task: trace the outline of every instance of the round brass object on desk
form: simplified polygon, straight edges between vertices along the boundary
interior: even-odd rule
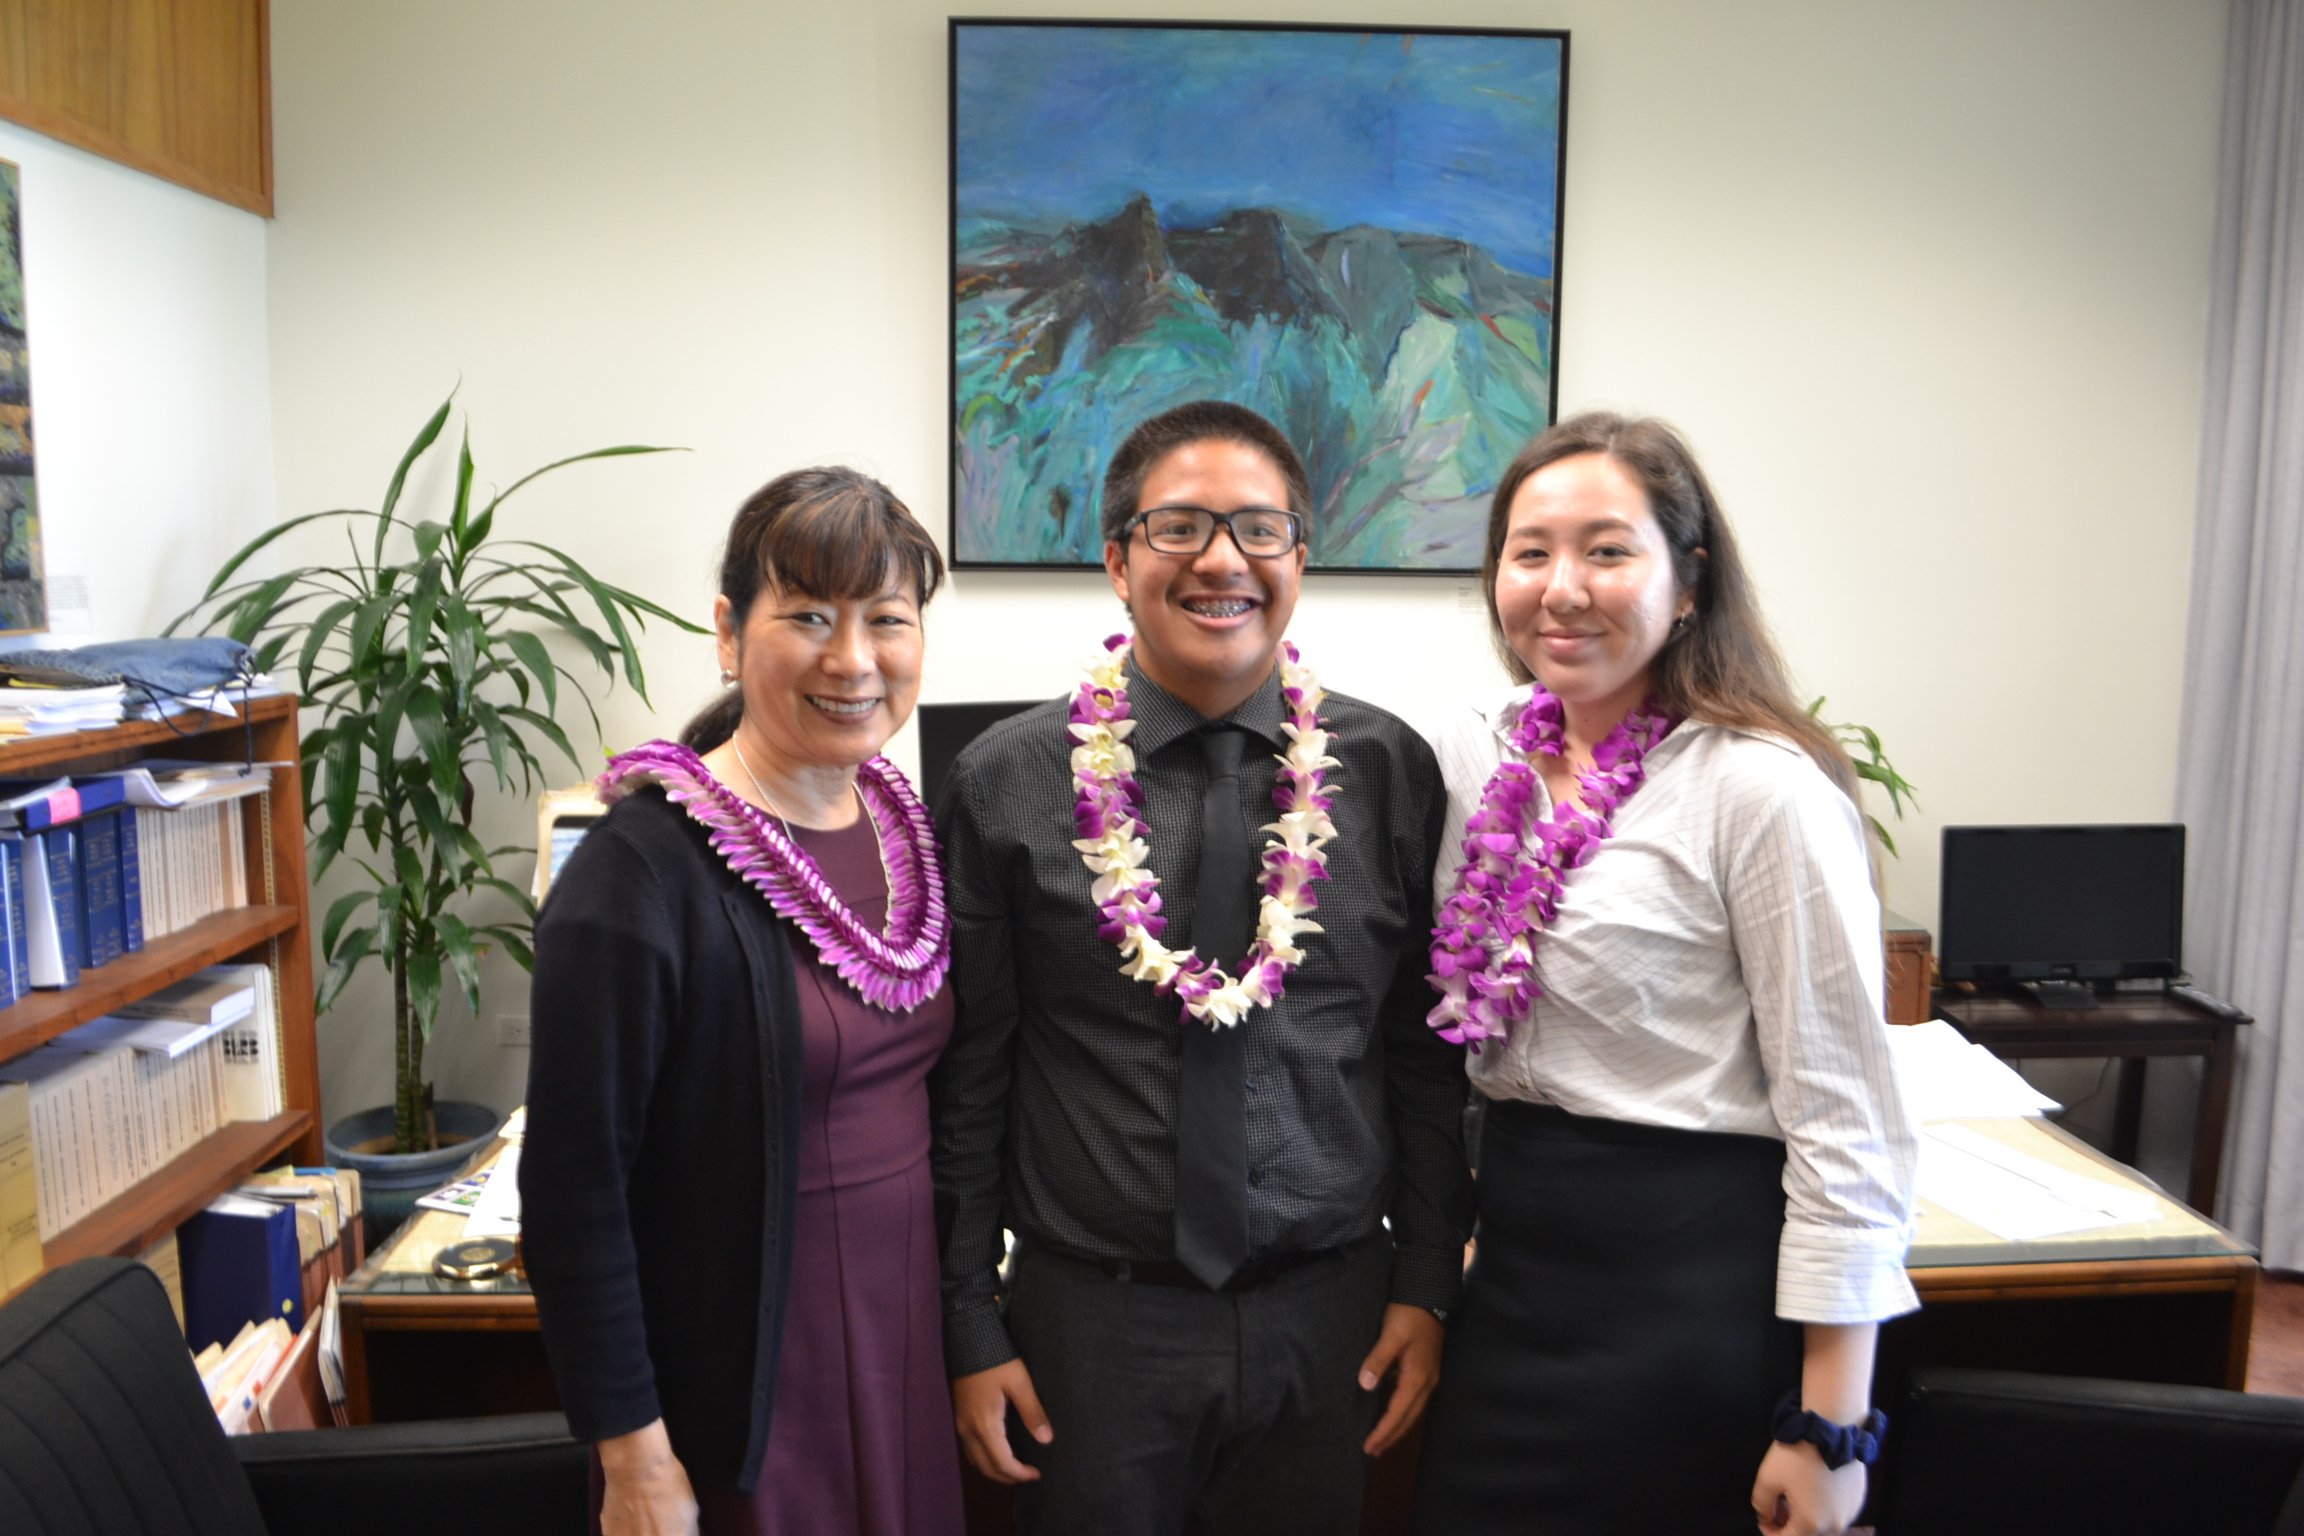
[[[472,1281],[495,1278],[509,1270],[515,1262],[516,1250],[514,1242],[507,1238],[483,1238],[460,1241],[443,1248],[435,1259],[433,1271],[441,1277],[455,1280]]]

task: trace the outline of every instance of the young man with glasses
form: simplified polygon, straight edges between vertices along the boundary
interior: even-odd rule
[[[1241,406],[1197,401],[1141,424],[1113,457],[1103,487],[1107,572],[1135,627],[1126,653],[1103,658],[1079,693],[1000,722],[962,754],[938,803],[953,921],[957,1032],[932,1085],[948,1369],[965,1453],[985,1476],[1015,1485],[1026,1532],[1177,1536],[1189,1517],[1210,1535],[1357,1531],[1366,1462],[1413,1426],[1436,1379],[1445,1311],[1455,1301],[1472,1205],[1461,1140],[1463,1058],[1424,1026],[1431,875],[1444,807],[1433,752],[1391,714],[1320,687],[1282,645],[1305,564],[1310,492],[1298,454],[1273,425]],[[998,1269],[1004,1224],[1018,1239],[1004,1310]]]

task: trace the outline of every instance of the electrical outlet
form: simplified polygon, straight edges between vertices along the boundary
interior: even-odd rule
[[[497,1019],[501,1046],[508,1048],[527,1048],[531,1043],[531,1020],[527,1014],[500,1014]]]

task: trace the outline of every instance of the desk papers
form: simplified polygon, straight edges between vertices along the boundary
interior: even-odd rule
[[[1938,1018],[1921,1024],[1891,1027],[1888,1032],[1897,1075],[1913,1115],[1923,1122],[1962,1118],[2032,1117],[2062,1108],[2027,1082],[2012,1068],[1985,1048],[1968,1041],[1948,1022]]]
[[[417,1206],[466,1216],[462,1237],[468,1238],[517,1234],[520,1227],[520,1207],[517,1178],[520,1147],[507,1144],[489,1164],[439,1190],[417,1199]]]
[[[2151,1221],[2159,1212],[2159,1201],[2146,1189],[2121,1186],[2062,1168],[1954,1123],[1928,1126],[1921,1139],[1918,1190],[1922,1198],[1947,1209],[2003,1239],[2014,1242]]]

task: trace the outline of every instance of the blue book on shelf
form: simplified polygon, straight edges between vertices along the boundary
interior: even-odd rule
[[[196,1351],[211,1343],[228,1343],[244,1325],[277,1316],[285,1319],[291,1332],[300,1332],[304,1321],[303,1290],[295,1211],[288,1205],[227,1194],[184,1222],[176,1231],[187,1343]]]
[[[28,835],[24,842],[26,928],[29,984],[37,988],[60,988],[74,985],[79,978],[81,941],[79,931],[74,824],[68,823]]]
[[[69,779],[20,779],[0,779],[0,826],[37,830],[75,820],[80,813],[80,794]]]
[[[84,806],[76,838],[82,968],[96,968],[110,963],[124,953],[124,923],[119,828],[124,809],[117,804],[91,811]]]
[[[72,779],[71,785],[77,798],[79,814],[84,817],[95,812],[124,805],[126,801],[126,781],[123,777],[98,775]]]
[[[134,806],[123,806],[118,815],[123,913],[123,948],[125,952],[136,952],[144,947],[142,903],[142,868],[137,814]]]
[[[0,1007],[16,1002],[29,990],[28,951],[24,897],[24,845],[20,836],[0,836]]]

